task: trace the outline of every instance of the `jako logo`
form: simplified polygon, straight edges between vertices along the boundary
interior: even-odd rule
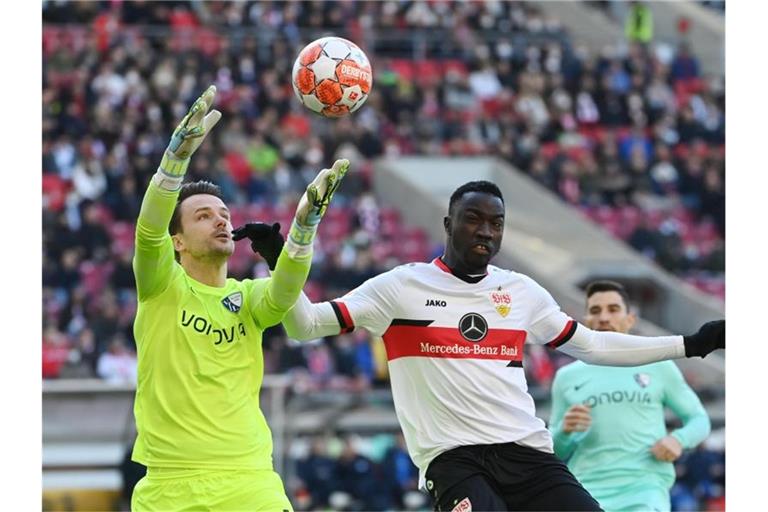
[[[606,403],[610,404],[617,403],[621,403],[625,401],[631,403],[635,402],[645,404],[652,404],[650,393],[634,391],[632,392],[624,391],[614,391],[609,393],[605,392],[598,395],[590,395],[584,402],[584,404],[593,407]]]
[[[425,302],[425,307],[447,307],[447,302],[443,300],[427,299],[426,304]]]
[[[214,338],[214,345],[218,345],[224,341],[231,343],[236,339],[246,336],[246,331],[243,323],[229,326],[228,328],[214,329],[211,322],[204,318],[182,310],[181,326],[187,328],[191,328],[197,332]]]

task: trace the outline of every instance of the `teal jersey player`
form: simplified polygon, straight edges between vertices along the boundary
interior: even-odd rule
[[[556,374],[552,388],[552,411],[550,421],[555,453],[567,462],[570,470],[605,510],[670,510],[669,490],[676,480],[673,461],[679,457],[683,449],[693,448],[710,434],[710,421],[699,399],[685,381],[681,372],[673,362],[666,361],[635,367],[611,367],[591,365],[578,361],[561,368]],[[634,317],[627,312],[623,289],[602,288],[606,282],[599,282],[589,289],[587,322],[593,329],[626,332],[634,323]],[[666,406],[682,421],[682,427],[667,434],[665,421]]]
[[[555,454],[566,460],[571,471],[599,503],[607,510],[637,510],[646,505],[648,510],[670,510],[668,491],[675,481],[674,463],[658,460],[651,450],[655,443],[667,435],[664,418],[664,407],[668,407],[683,421],[683,426],[670,433],[684,449],[692,448],[706,438],[710,430],[710,422],[700,401],[685,381],[680,371],[673,362],[667,361],[636,367],[606,367],[590,365],[577,361],[561,369],[557,374],[553,384],[551,425]],[[564,412],[573,404],[586,404],[591,410],[592,424],[587,431],[566,433],[561,429]],[[649,490],[654,492],[655,502],[652,507],[646,495]]]

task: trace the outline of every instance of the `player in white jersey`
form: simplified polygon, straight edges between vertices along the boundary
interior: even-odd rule
[[[724,348],[724,321],[706,323],[696,335],[647,338],[616,333],[591,331],[564,314],[548,292],[527,276],[488,264],[501,245],[505,211],[502,194],[494,183],[479,181],[460,186],[450,198],[448,215],[444,219],[447,242],[444,255],[429,263],[409,263],[374,277],[339,299],[314,305],[303,294],[283,322],[289,337],[304,340],[348,332],[359,326],[384,338],[396,411],[410,455],[420,471],[420,479],[433,498],[436,510],[599,510],[599,505],[553,453],[552,438],[543,421],[536,417],[533,399],[528,393],[522,365],[524,343],[545,344],[593,364],[634,365],[693,355],[703,356],[717,348]]]

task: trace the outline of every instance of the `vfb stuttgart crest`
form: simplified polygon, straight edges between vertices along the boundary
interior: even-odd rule
[[[650,386],[651,379],[650,375],[649,375],[645,373],[636,373],[638,374],[634,374],[634,378],[637,383],[643,388],[646,388],[649,384]]]
[[[242,293],[238,291],[231,294],[226,297],[221,301],[224,307],[229,311],[233,313],[238,313],[242,306],[243,298]]]
[[[497,312],[503,317],[507,316],[511,308],[511,293],[502,291],[500,286],[496,291],[491,292],[490,297],[492,303]]]

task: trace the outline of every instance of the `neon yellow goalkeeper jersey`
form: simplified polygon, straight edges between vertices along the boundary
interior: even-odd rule
[[[259,393],[263,377],[262,333],[265,328],[278,323],[295,302],[308,274],[311,257],[300,261],[292,260],[284,250],[271,278],[239,281],[229,278],[223,288],[208,286],[192,279],[174,259],[174,253],[167,227],[178,195],[151,184],[145,196],[137,225],[134,264],[139,301],[134,330],[138,351],[138,379],[134,410],[138,435],[133,452],[133,460],[151,467],[237,469],[272,469],[272,435],[259,406]]]

